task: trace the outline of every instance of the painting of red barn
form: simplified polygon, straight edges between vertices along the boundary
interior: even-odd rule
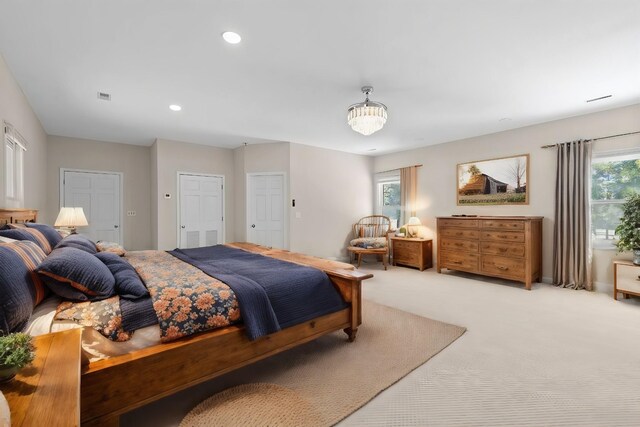
[[[469,162],[457,165],[457,205],[499,205],[508,204],[525,205],[529,203],[528,181],[529,155],[525,154],[511,157]]]

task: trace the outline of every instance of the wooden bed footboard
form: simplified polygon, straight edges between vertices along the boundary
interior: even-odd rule
[[[235,325],[199,334],[169,343],[158,345],[123,355],[91,363],[83,368],[81,380],[81,417],[83,426],[117,426],[121,414],[184,389],[341,329],[347,333],[349,341],[355,340],[358,327],[362,322],[361,281],[374,276],[354,271],[350,265],[262,247],[250,244],[239,243],[231,245],[247,250],[323,269],[349,306],[344,309],[282,330],[276,333],[251,341],[247,338],[242,325]]]

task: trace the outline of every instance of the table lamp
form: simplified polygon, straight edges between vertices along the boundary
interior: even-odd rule
[[[406,228],[408,237],[416,237],[418,233],[417,228],[422,225],[420,219],[417,217],[410,217],[408,222],[405,227]]]
[[[76,234],[76,227],[88,226],[88,223],[82,207],[62,207],[54,224],[55,227],[59,227],[67,229],[72,234]]]

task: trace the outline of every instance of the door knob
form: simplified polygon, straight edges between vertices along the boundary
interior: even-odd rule
[[[183,229],[187,228],[183,225],[180,227]]]
[[[254,228],[257,226],[254,224],[252,224],[251,227]]]
[[[114,225],[114,228],[117,229],[120,227],[118,225]]]

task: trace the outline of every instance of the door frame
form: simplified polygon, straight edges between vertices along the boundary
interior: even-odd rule
[[[246,232],[245,240],[249,241],[248,237],[250,218],[250,196],[251,198],[250,189],[250,177],[256,176],[273,175],[279,175],[283,176],[283,212],[284,220],[283,229],[284,249],[289,249],[289,213],[288,204],[289,200],[288,187],[287,172],[252,172],[246,174],[246,185],[245,194],[246,192],[245,207],[246,212],[245,219],[245,234]]]
[[[226,243],[226,223],[225,216],[226,218],[225,175],[219,174],[212,174],[195,172],[177,171],[176,176],[176,195],[177,219],[176,228],[177,238],[176,242],[179,249],[181,245],[181,227],[180,182],[180,176],[185,175],[209,177],[220,178],[222,179],[222,211],[223,215],[222,224],[222,244]]]
[[[124,219],[123,215],[124,209],[124,172],[106,171],[100,171],[83,169],[69,168],[60,168],[59,183],[59,204],[58,211],[63,207],[64,191],[64,176],[65,172],[73,172],[99,174],[119,175],[119,189],[120,209],[118,213],[119,215],[119,235],[121,244],[124,246]]]

